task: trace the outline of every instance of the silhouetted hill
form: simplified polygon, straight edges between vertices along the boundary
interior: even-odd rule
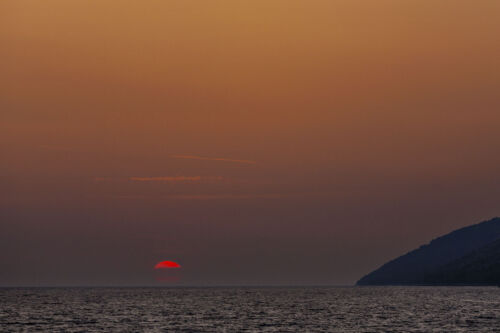
[[[500,285],[500,239],[480,249],[474,251],[461,258],[441,267],[434,273],[425,277],[425,284],[458,285]]]
[[[497,268],[494,263],[498,257],[500,244],[495,241],[500,241],[500,218],[495,218],[488,221],[456,230],[448,234],[438,238],[423,246],[391,261],[359,280],[356,285],[411,285],[432,284],[498,284],[498,273],[494,273]],[[492,282],[486,283],[485,279]]]

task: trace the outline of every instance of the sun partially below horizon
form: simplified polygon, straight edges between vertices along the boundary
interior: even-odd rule
[[[171,261],[163,261],[158,263],[157,263],[154,268],[156,269],[169,268],[181,268],[181,267],[178,263]]]

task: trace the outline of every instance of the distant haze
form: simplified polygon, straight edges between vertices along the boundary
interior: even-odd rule
[[[200,285],[237,284],[351,284],[381,264],[449,231],[500,215],[500,0],[351,0],[212,0],[133,0],[129,1],[3,0],[0,9],[0,285],[169,285],[155,278],[154,265],[168,259],[182,265],[179,284]]]

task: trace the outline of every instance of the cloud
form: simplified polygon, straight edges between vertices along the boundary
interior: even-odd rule
[[[100,182],[124,182],[128,181],[137,182],[148,182],[181,183],[210,183],[221,182],[225,180],[225,178],[221,176],[153,176],[149,177],[130,177],[126,178],[114,177],[95,177],[93,181]]]
[[[258,162],[251,160],[234,159],[224,158],[205,157],[193,155],[171,155],[172,158],[181,159],[188,159],[201,160],[218,161],[235,163],[248,164],[255,164]]]
[[[198,182],[202,180],[202,176],[164,176],[160,177],[131,177],[128,179],[132,181],[149,182]]]
[[[258,199],[280,199],[293,198],[316,197],[320,197],[328,195],[328,192],[301,192],[297,193],[267,193],[245,194],[224,193],[216,194],[178,194],[155,196],[143,194],[133,195],[113,195],[112,197],[120,199],[148,199],[153,198],[171,200],[196,200],[200,201],[211,200],[235,200]]]
[[[172,195],[165,197],[169,199],[188,200],[212,200],[233,199],[243,199],[262,198],[271,199],[284,197],[279,194],[210,194],[194,195],[189,194],[185,195]]]
[[[322,193],[271,193],[249,194],[233,194],[228,193],[224,194],[187,194],[173,195],[163,196],[167,199],[190,200],[213,200],[236,199],[271,199],[294,198],[299,198],[309,196],[315,196],[322,195]]]
[[[95,176],[94,181],[99,182],[104,182],[109,180],[109,178],[105,177],[96,177]]]

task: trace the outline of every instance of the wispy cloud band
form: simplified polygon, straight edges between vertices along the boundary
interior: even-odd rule
[[[235,163],[246,164],[256,164],[257,162],[252,160],[236,159],[225,158],[211,157],[207,157],[192,155],[171,155],[172,158],[181,159],[205,160],[212,161],[218,161]]]
[[[202,180],[202,176],[164,176],[160,177],[132,177],[128,178],[132,181],[149,182],[198,182]]]
[[[221,193],[219,194],[180,194],[166,195],[155,197],[157,199],[190,200],[198,200],[202,201],[207,200],[228,200],[232,199],[236,200],[253,199],[279,199],[312,197],[316,197],[325,196],[329,193],[317,192],[319,193],[314,193],[266,193],[244,194]],[[151,196],[145,195],[121,195],[117,196],[113,196],[116,198],[125,199],[143,199],[152,198]]]
[[[100,182],[123,182],[127,181],[138,182],[152,182],[175,183],[212,183],[224,181],[224,177],[220,176],[153,176],[149,177],[132,177],[124,178],[102,177],[95,177],[93,181]]]

